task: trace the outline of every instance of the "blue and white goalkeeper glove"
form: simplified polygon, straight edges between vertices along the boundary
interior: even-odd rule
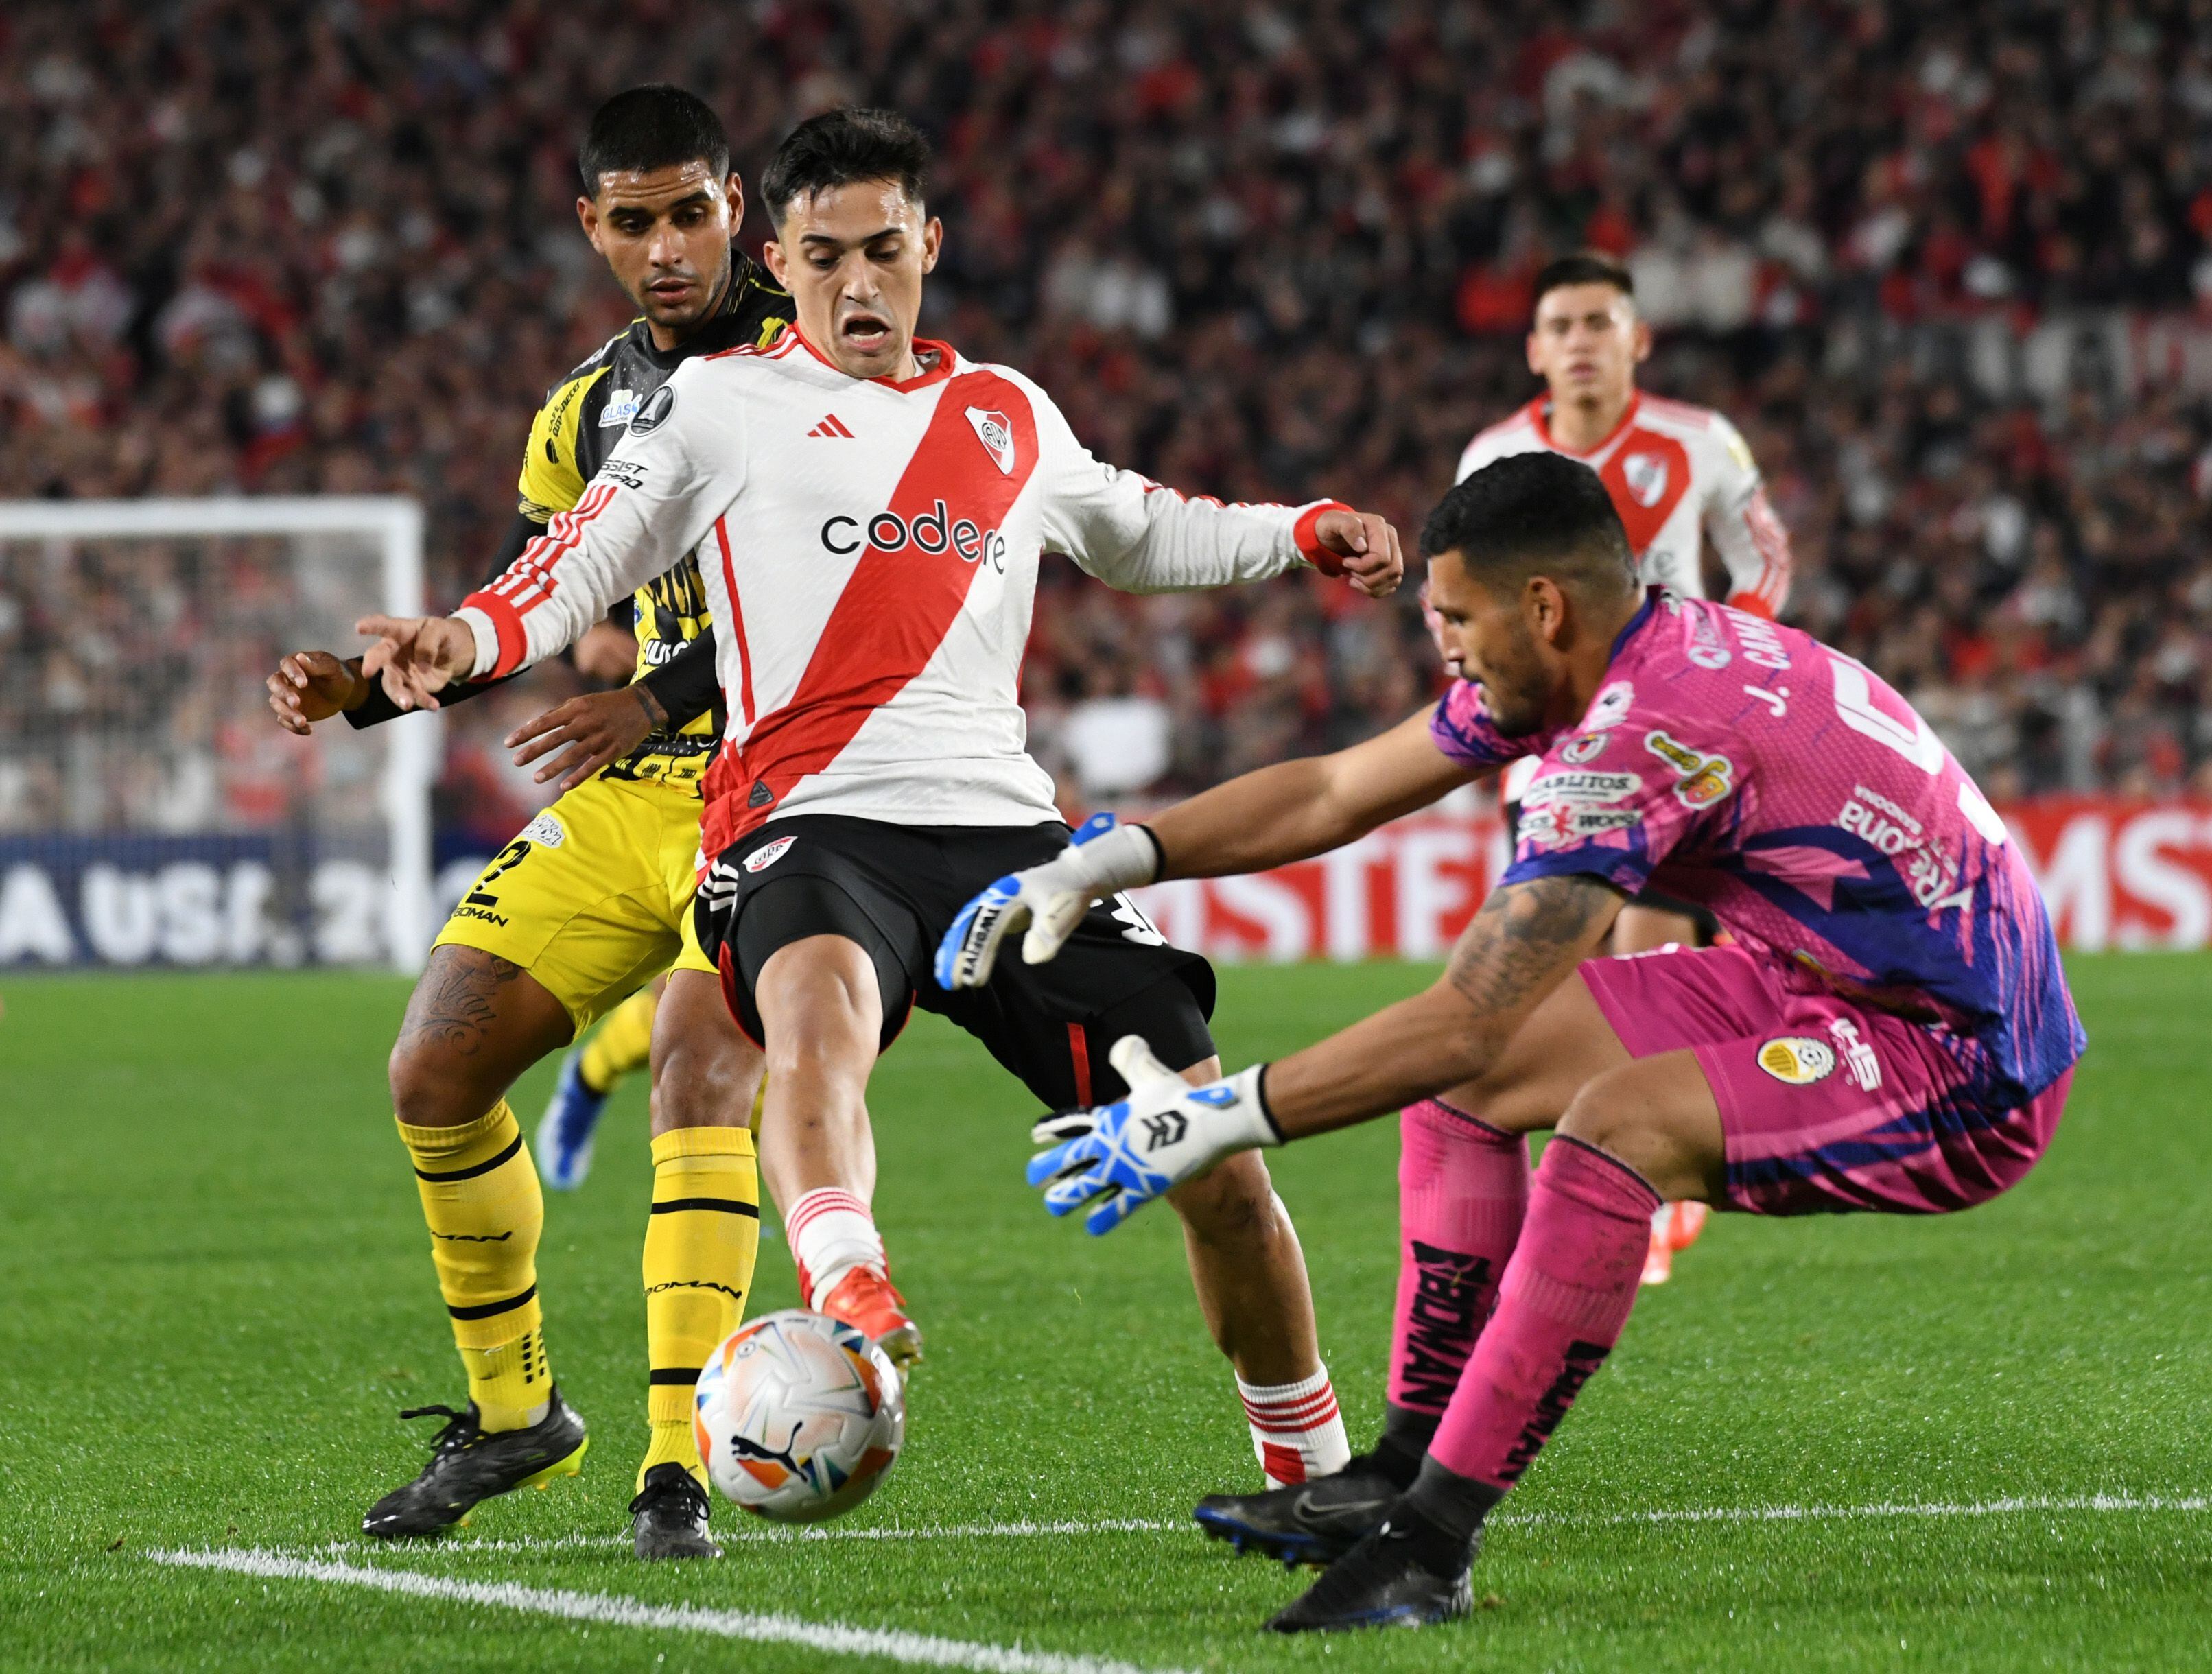
[[[1030,1186],[1043,1187],[1046,1208],[1057,1217],[1091,1204],[1085,1228],[1094,1236],[1110,1231],[1139,1208],[1240,1150],[1280,1145],[1283,1137],[1263,1105],[1260,1085],[1261,1064],[1201,1086],[1194,1086],[1157,1060],[1142,1038],[1129,1034],[1113,1046],[1109,1059],[1131,1089],[1125,1099],[1106,1106],[1047,1119],[1035,1125],[1031,1140],[1051,1147],[1031,1158],[1026,1174]]]
[[[981,987],[989,980],[1001,941],[1009,932],[1028,926],[1022,947],[1024,962],[1036,965],[1054,959],[1094,902],[1155,879],[1160,861],[1158,846],[1143,827],[1119,825],[1114,814],[1095,814],[1073,833],[1072,846],[1050,861],[995,881],[963,907],[940,942],[933,968],[938,985],[946,990]]]

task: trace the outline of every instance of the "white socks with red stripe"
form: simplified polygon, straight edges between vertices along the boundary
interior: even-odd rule
[[[1333,1388],[1325,1365],[1304,1380],[1275,1386],[1255,1386],[1237,1380],[1250,1427],[1255,1453],[1271,1489],[1340,1471],[1350,1460],[1350,1449]]]
[[[888,1275],[884,1250],[867,1203],[854,1193],[832,1186],[804,1192],[791,1206],[785,1218],[785,1228],[798,1268],[801,1290],[810,1307],[819,1312],[831,1291],[855,1267],[869,1267],[879,1276]]]

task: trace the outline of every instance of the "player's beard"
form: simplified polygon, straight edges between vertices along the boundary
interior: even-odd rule
[[[733,264],[726,252],[718,271],[702,276],[702,300],[672,317],[654,310],[648,294],[639,297],[639,305],[652,324],[682,338],[686,337],[715,315],[724,300],[732,280]]]
[[[1479,676],[1491,718],[1501,734],[1516,737],[1537,731],[1543,724],[1548,682],[1533,637],[1523,622],[1513,622],[1506,646]]]

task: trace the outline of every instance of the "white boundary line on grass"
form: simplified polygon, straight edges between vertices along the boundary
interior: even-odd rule
[[[263,1550],[157,1550],[149,1555],[158,1563],[276,1579],[307,1580],[503,1609],[592,1623],[699,1633],[746,1641],[796,1646],[835,1654],[878,1657],[915,1665],[971,1670],[980,1674],[1154,1674],[1119,1661],[947,1639],[909,1631],[807,1622],[787,1616],[656,1604],[621,1596],[527,1586],[514,1583],[483,1584],[398,1569],[373,1568],[299,1558]]]
[[[782,1544],[822,1541],[895,1541],[975,1538],[1014,1538],[1118,1533],[1158,1533],[1195,1526],[1171,1520],[1127,1519],[1119,1519],[1035,1521],[1020,1520],[933,1526],[751,1526],[715,1529],[715,1539],[726,1544]],[[555,1537],[521,1537],[449,1539],[419,1548],[396,1547],[384,1543],[334,1540],[307,1549],[315,1554],[338,1556],[364,1553],[435,1552],[450,1553],[546,1552],[630,1545],[632,1538],[627,1533],[573,1533]]]
[[[1981,1517],[2042,1512],[2067,1513],[2212,1512],[2212,1496],[2150,1496],[2096,1495],[2080,1496],[2028,1496],[1964,1502],[1892,1502],[1862,1506],[1824,1505],[1656,1509],[1601,1515],[1541,1511],[1504,1516],[1500,1521],[1533,1525],[1594,1522],[1609,1525],[1697,1523],[1744,1523],[1839,1519]]]
[[[2095,1495],[2011,1497],[1980,1501],[1656,1508],[1621,1513],[1505,1510],[1497,1520],[1506,1526],[1655,1525],[1985,1517],[2034,1513],[2202,1513],[2212,1511],[2212,1496]],[[744,1528],[716,1531],[724,1543],[781,1544],[829,1541],[888,1541],[1006,1538],[1189,1531],[1196,1525],[1176,1519],[1121,1519],[1048,1521],[1020,1520],[921,1527],[826,1525],[800,1529]],[[562,1536],[453,1539],[419,1550],[424,1554],[535,1553],[627,1547],[629,1535],[572,1533]],[[407,1550],[334,1540],[308,1550],[333,1556]]]

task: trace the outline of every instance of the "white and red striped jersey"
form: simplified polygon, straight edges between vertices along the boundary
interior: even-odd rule
[[[1043,391],[1015,370],[966,361],[944,343],[916,343],[926,372],[906,382],[850,378],[792,330],[767,349],[739,349],[686,361],[645,404],[580,500],[459,613],[476,634],[477,677],[507,674],[558,652],[635,587],[696,553],[715,627],[729,730],[707,777],[702,852],[708,858],[768,820],[804,811],[919,825],[1018,825],[1056,819],[1052,780],[1028,755],[1018,682],[1042,551],[1061,552],[1094,577],[1126,591],[1170,591],[1266,579],[1307,561],[1336,569],[1312,534],[1326,501],[1299,509],[1193,500],[1094,458]]]
[[[1791,559],[1787,533],[1768,503],[1756,464],[1735,427],[1714,410],[1638,392],[1611,434],[1587,454],[1567,449],[1553,440],[1547,425],[1548,397],[1539,397],[1501,422],[1478,433],[1462,454],[1455,481],[1503,457],[1547,450],[1580,460],[1600,472],[1623,522],[1645,582],[1662,585],[1688,597],[1705,597],[1700,538],[1710,540],[1729,575],[1729,603],[1773,618],[1788,597]]]

